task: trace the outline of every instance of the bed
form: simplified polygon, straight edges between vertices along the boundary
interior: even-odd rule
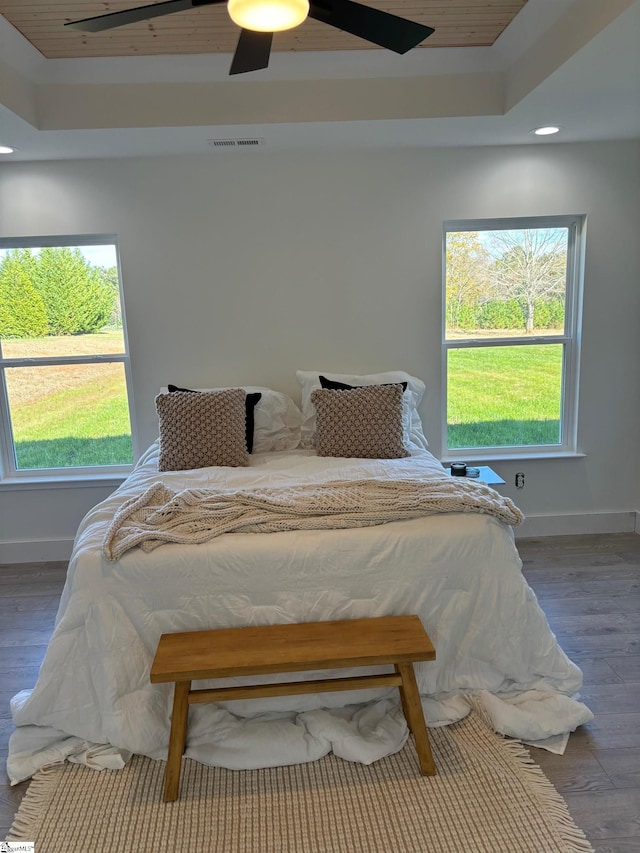
[[[448,724],[462,717],[479,702],[498,730],[529,742],[556,743],[593,715],[577,698],[583,675],[561,650],[531,589],[525,582],[511,526],[493,512],[469,510],[434,512],[358,525],[270,528],[276,532],[248,532],[243,526],[199,541],[129,541],[120,554],[107,548],[116,517],[159,485],[173,494],[233,495],[324,488],[337,483],[438,486],[450,489],[451,479],[429,450],[415,409],[425,388],[413,376],[397,373],[332,379],[401,387],[400,393],[383,391],[400,417],[400,455],[388,459],[321,455],[319,423],[318,372],[301,374],[302,414],[288,396],[265,389],[243,389],[241,417],[244,428],[248,393],[263,394],[255,409],[255,444],[247,464],[163,470],[163,430],[122,486],[88,513],[79,527],[52,637],[36,685],[11,700],[14,724],[7,767],[12,784],[29,777],[39,768],[66,759],[98,767],[122,767],[133,753],[166,759],[172,699],[170,685],[151,685],[148,672],[161,633],[287,622],[329,620],[409,613],[418,613],[437,650],[437,661],[416,665],[417,680],[429,725]],[[402,748],[408,733],[394,689],[343,694],[314,694],[196,706],[191,708],[186,755],[204,763],[239,769],[312,761],[331,751],[346,759],[368,763]],[[341,389],[329,388],[329,400],[342,404]],[[243,682],[238,679],[218,682],[219,687]],[[328,677],[325,671],[307,677]]]

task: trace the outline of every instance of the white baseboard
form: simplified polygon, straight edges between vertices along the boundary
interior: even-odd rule
[[[637,511],[611,512],[528,516],[521,525],[513,529],[517,540],[521,538],[608,533],[633,533],[640,532],[640,524]]]
[[[516,539],[523,538],[586,534],[593,533],[640,533],[640,512],[631,511],[625,512],[571,514],[547,516],[528,516],[523,523],[514,529]],[[72,551],[73,539],[61,539],[57,540],[37,540],[6,542],[0,542],[0,564],[9,563],[43,562],[68,560]]]
[[[71,554],[74,539],[57,539],[55,540],[32,540],[8,542],[0,542],[0,564],[11,563],[46,562],[68,560]]]

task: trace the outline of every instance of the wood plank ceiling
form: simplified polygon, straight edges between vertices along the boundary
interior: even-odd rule
[[[67,22],[145,5],[143,0],[5,0],[0,0],[0,13],[47,58],[103,57],[182,54],[234,53],[239,30],[228,17],[225,4],[193,9],[99,33],[84,33],[63,27]],[[434,27],[436,32],[424,42],[424,47],[449,47],[490,46],[525,4],[527,0],[365,0],[365,4]],[[274,35],[274,51],[327,51],[373,49],[375,45],[316,21],[308,20],[295,30]]]

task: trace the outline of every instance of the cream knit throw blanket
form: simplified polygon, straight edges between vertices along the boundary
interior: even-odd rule
[[[490,514],[506,524],[518,525],[525,517],[510,499],[479,483],[446,477],[427,481],[405,480],[377,480],[337,481],[291,487],[227,492],[192,489],[175,492],[158,481],[143,493],[126,501],[116,513],[107,531],[103,547],[104,556],[111,561],[117,560],[128,550],[137,546],[148,552],[165,543],[200,544],[228,532],[274,532],[305,529],[333,529],[372,526],[388,522],[447,512],[466,512]]]

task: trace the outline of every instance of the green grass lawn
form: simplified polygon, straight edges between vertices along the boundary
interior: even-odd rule
[[[100,381],[80,382],[69,388],[59,389],[12,408],[12,421],[16,448],[17,466],[20,470],[36,468],[129,464],[133,459],[129,413],[121,366],[116,365],[120,370],[104,370]]]
[[[131,433],[124,368],[120,362],[32,365],[5,370],[18,470],[130,464],[133,460]],[[46,358],[116,354],[124,351],[123,329],[113,328],[91,334],[58,336],[3,341],[3,355],[15,358]]]
[[[542,445],[559,443],[562,363],[562,344],[451,349],[448,354],[447,446],[451,449],[488,446]],[[87,371],[69,378],[60,368],[54,378],[51,372],[45,377],[37,372],[54,368],[22,368],[15,372],[16,387],[11,409],[18,469],[126,464],[132,463],[131,431],[122,365],[87,365]]]
[[[561,441],[560,430],[562,360],[563,348],[561,344],[452,349],[448,354],[447,418],[447,445],[450,449],[470,447],[557,444]]]

